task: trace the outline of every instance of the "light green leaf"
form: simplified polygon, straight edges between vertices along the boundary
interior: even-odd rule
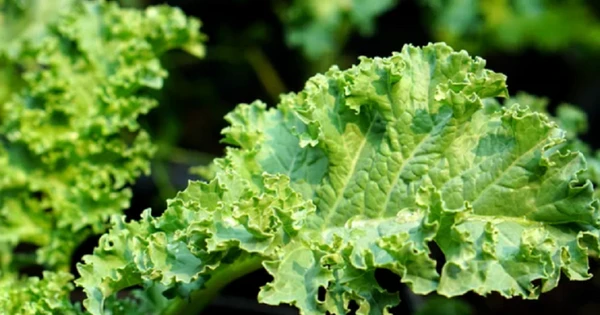
[[[121,289],[137,284],[159,282],[168,290],[186,294],[184,290],[170,288],[195,282],[201,284],[219,274],[226,274],[247,260],[255,260],[253,252],[272,256],[282,243],[288,242],[296,236],[304,218],[314,210],[312,203],[304,200],[289,188],[288,179],[284,176],[265,175],[254,183],[249,182],[233,170],[217,174],[217,178],[210,183],[192,182],[187,189],[168,202],[168,208],[160,218],[151,218],[149,211],[143,213],[141,222],[124,223],[122,219],[114,218],[112,231],[101,238],[100,245],[94,252],[94,256],[86,256],[83,260],[87,263],[78,267],[82,277],[77,282],[87,291],[88,299],[84,304],[92,314],[100,314],[104,308],[105,299]],[[223,163],[235,162],[222,160]]]
[[[181,10],[165,6],[151,7],[143,11],[119,8],[114,2],[96,1],[22,1],[6,0],[0,8],[0,29],[13,40],[0,44],[0,64],[6,76],[0,78],[0,86],[8,87],[5,93],[0,93],[0,166],[3,176],[0,186],[0,243],[9,244],[2,256],[10,256],[17,243],[29,243],[38,246],[38,263],[54,268],[68,268],[73,250],[91,233],[105,232],[107,218],[128,207],[131,191],[126,187],[141,175],[149,172],[149,161],[155,150],[148,135],[138,124],[138,118],[157,105],[145,90],[160,88],[167,73],[160,65],[159,57],[170,49],[183,48],[201,57],[203,36],[198,30],[200,24],[196,19],[187,19]],[[21,26],[20,16],[44,16],[43,20],[29,21]],[[10,261],[3,261],[0,269],[13,268]]]
[[[99,248],[78,267],[83,277],[76,281],[89,293],[85,306],[94,314],[101,314],[104,301],[126,286],[159,282],[166,286],[177,286],[221,275],[249,257],[257,258],[274,278],[259,294],[259,301],[273,305],[284,303],[295,305],[304,314],[347,314],[351,300],[358,305],[357,314],[388,314],[390,308],[398,303],[398,297],[382,288],[375,279],[376,269],[390,269],[417,294],[435,292],[450,297],[473,291],[480,294],[496,293],[532,299],[556,286],[562,273],[574,280],[588,279],[588,249],[598,250],[599,214],[591,183],[577,177],[586,167],[582,153],[560,151],[566,134],[545,115],[530,110],[525,106],[493,107],[492,98],[508,96],[504,76],[485,69],[485,61],[451,49],[444,44],[433,44],[420,48],[409,46],[387,58],[361,58],[360,64],[342,72],[335,67],[310,79],[301,92],[285,95],[277,107],[268,110],[262,102],[241,105],[225,118],[232,124],[224,130],[225,142],[239,148],[228,148],[226,156],[212,165],[213,180],[208,183],[194,183],[172,200],[164,214],[153,219],[147,211],[140,222],[118,223],[101,241]],[[198,258],[189,266],[180,269],[176,256],[168,256],[173,247]],[[433,241],[442,251],[446,261],[439,275],[429,247]],[[199,295],[206,298],[212,290],[208,282]],[[162,255],[154,256],[150,252],[161,250]],[[319,289],[326,294],[319,299]]]
[[[0,24],[3,26],[0,30],[0,47],[11,54],[18,54],[21,46],[28,41],[35,42],[49,35],[49,31],[48,26],[54,23],[61,16],[61,12],[70,9],[77,0],[56,0],[52,1],[34,0],[0,0]]]
[[[591,146],[579,139],[580,135],[585,134],[588,130],[588,119],[586,113],[578,107],[567,103],[558,104],[556,111],[556,117],[551,117],[559,126],[562,129],[566,131],[566,136],[567,140],[562,146],[563,151],[569,150],[581,152],[585,157],[587,164],[587,169],[579,175],[581,179],[590,179],[596,188],[596,196],[600,193],[598,186],[600,183],[600,151],[596,150],[594,151]],[[547,108],[549,101],[547,98],[539,97],[521,92],[514,97],[508,99],[504,102],[504,106],[511,106],[515,104],[526,106],[535,111],[550,115]],[[489,102],[491,106],[500,106],[499,104],[491,105],[495,100]]]
[[[46,315],[61,314],[68,315],[83,314],[80,305],[72,305],[69,300],[69,295],[74,286],[70,281],[74,278],[71,274],[63,272],[54,273],[45,271],[42,279],[35,277],[31,277],[23,279],[19,279],[11,276],[4,276],[0,281],[0,310],[5,314],[38,315]]]

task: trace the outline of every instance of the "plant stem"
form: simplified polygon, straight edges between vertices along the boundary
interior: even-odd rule
[[[168,167],[164,161],[157,161],[153,166],[151,174],[156,186],[157,186],[161,200],[166,200],[172,198],[177,194],[177,190],[171,182],[169,175]]]
[[[169,307],[163,313],[163,315],[190,314],[199,314],[205,307],[209,305],[224,287],[233,281],[245,275],[262,268],[262,264],[263,258],[256,256],[236,261],[233,263],[217,270],[212,274],[210,279],[205,284],[205,288],[192,293],[189,299],[178,299]]]
[[[279,96],[287,90],[281,78],[268,58],[262,50],[258,47],[251,47],[246,52],[246,57],[249,63],[256,73],[258,78],[271,98],[277,103],[279,100]]]
[[[217,157],[213,155],[208,153],[195,151],[176,147],[172,147],[168,149],[172,152],[164,157],[171,162],[180,164],[184,164],[188,166],[207,165]]]

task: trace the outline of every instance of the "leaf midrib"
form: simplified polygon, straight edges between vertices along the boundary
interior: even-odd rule
[[[375,124],[379,117],[378,113],[374,115],[367,130],[364,135],[363,139],[352,162],[351,170],[346,177],[343,187],[340,189],[338,194],[334,203],[328,210],[329,210],[324,219],[320,228],[324,229],[329,222],[336,211],[349,184],[351,179],[355,173],[358,162],[363,153],[364,148],[367,142],[368,136],[370,135],[372,128]]]

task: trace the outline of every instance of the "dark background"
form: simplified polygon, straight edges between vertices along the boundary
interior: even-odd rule
[[[134,198],[127,214],[130,218],[137,218],[143,209],[151,207],[156,214],[165,207],[165,200],[175,196],[176,191],[186,188],[188,179],[195,179],[188,172],[189,167],[204,164],[223,153],[220,131],[226,126],[223,116],[238,104],[261,99],[271,106],[277,104],[277,93],[301,90],[306,79],[315,74],[319,68],[307,60],[298,49],[286,46],[282,22],[273,10],[274,0],[215,0],[211,1],[173,0],[165,3],[183,8],[186,14],[200,18],[203,24],[202,31],[209,36],[206,59],[197,60],[181,52],[173,52],[163,60],[171,75],[163,91],[157,94],[161,105],[143,120],[160,149],[152,168],[152,177],[142,178],[134,187]],[[589,114],[591,130],[582,138],[596,148],[600,147],[600,138],[593,136],[598,132],[600,97],[600,60],[575,49],[568,49],[556,52],[541,52],[531,49],[515,53],[499,52],[482,55],[488,62],[488,68],[507,75],[509,88],[513,95],[520,90],[551,99],[551,112],[561,101],[577,104]],[[394,51],[400,51],[405,44],[422,45],[434,41],[421,7],[417,1],[399,1],[399,5],[377,19],[376,34],[366,39],[353,32],[335,62],[344,69],[357,61],[357,56],[389,56]],[[557,289],[545,294],[538,301],[508,300],[496,295],[485,297],[469,294],[461,298],[472,306],[473,314],[600,314],[600,282],[597,278],[587,282],[569,282],[564,278]],[[204,314],[219,314],[226,311],[242,314],[298,314],[296,310],[287,306],[275,307],[260,305],[255,301],[259,288],[271,279],[265,272],[258,272],[233,282]],[[412,314],[424,299],[412,296],[406,288],[400,285],[397,276],[383,273],[378,276],[383,286],[393,291],[399,290],[403,301],[393,314]],[[265,81],[261,76],[272,74],[272,70],[279,79]],[[136,1],[138,5],[157,4],[163,1]],[[600,274],[599,264],[592,261],[592,272]],[[598,9],[600,1],[590,1]],[[81,255],[89,250],[81,249]]]

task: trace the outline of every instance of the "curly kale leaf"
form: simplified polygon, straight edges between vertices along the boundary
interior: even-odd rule
[[[42,315],[62,314],[69,315],[83,314],[80,305],[74,305],[69,302],[69,295],[74,288],[71,282],[73,278],[71,274],[64,272],[52,273],[54,272],[44,272],[42,279],[36,277],[32,277],[22,280],[15,278],[4,277],[0,282],[0,310],[5,314]]]
[[[271,305],[286,303],[297,306],[303,314],[347,314],[351,300],[358,304],[357,314],[389,314],[389,309],[399,302],[397,295],[387,291],[375,281],[376,269],[390,269],[417,294],[436,292],[447,297],[473,291],[481,295],[496,292],[508,297],[533,298],[557,286],[561,273],[574,280],[588,279],[588,256],[598,249],[599,210],[591,182],[577,177],[586,167],[582,153],[558,150],[566,140],[564,132],[545,115],[519,105],[493,110],[483,105],[493,98],[508,96],[505,76],[485,69],[485,60],[470,57],[465,51],[456,52],[444,44],[433,44],[420,48],[409,46],[387,58],[361,58],[360,64],[344,71],[335,67],[310,79],[301,92],[285,95],[276,108],[267,109],[263,102],[241,105],[226,117],[232,125],[224,130],[225,142],[231,145],[224,158],[217,159],[211,170],[215,177],[209,182],[191,182],[188,188],[169,201],[165,213],[154,218],[148,210],[139,221],[126,222],[122,217],[113,217],[113,228],[101,238],[99,246],[78,267],[82,277],[75,282],[84,288],[89,298],[83,304],[92,314],[101,314],[117,292],[133,285],[164,286],[163,296],[175,299],[167,311],[175,313],[188,297],[202,305],[225,283],[262,265],[275,279],[262,288],[258,300]],[[439,274],[429,247],[434,242],[446,257]],[[327,293],[321,300],[317,294],[322,288]]]
[[[167,74],[160,64],[159,57],[170,49],[182,49],[202,57],[204,36],[199,33],[199,21],[185,17],[181,10],[164,6],[151,7],[143,11],[119,8],[114,2],[96,1],[24,1],[4,0],[0,6],[0,27],[2,36],[11,40],[0,43],[0,168],[3,175],[0,185],[0,234],[1,252],[0,271],[15,270],[14,249],[19,243],[28,243],[39,247],[37,263],[53,268],[68,269],[73,250],[91,233],[105,232],[108,217],[128,207],[131,191],[125,187],[142,174],[149,172],[149,161],[155,149],[148,136],[136,120],[158,104],[147,92],[161,87]],[[33,20],[38,16],[45,16],[42,20]]]
[[[549,99],[532,95],[521,92],[515,96],[505,100],[503,106],[510,106],[516,103],[522,105],[527,106],[531,109],[548,115],[558,124],[561,129],[565,130],[567,140],[562,146],[562,150],[579,151],[584,155],[587,163],[587,168],[584,172],[580,174],[581,178],[590,180],[596,186],[596,196],[600,193],[598,186],[600,183],[600,150],[595,150],[590,146],[579,138],[588,131],[588,119],[587,115],[583,110],[576,106],[568,103],[562,103],[557,106],[555,115],[551,116],[548,110]],[[491,106],[501,106],[497,101],[493,100],[487,103]]]

